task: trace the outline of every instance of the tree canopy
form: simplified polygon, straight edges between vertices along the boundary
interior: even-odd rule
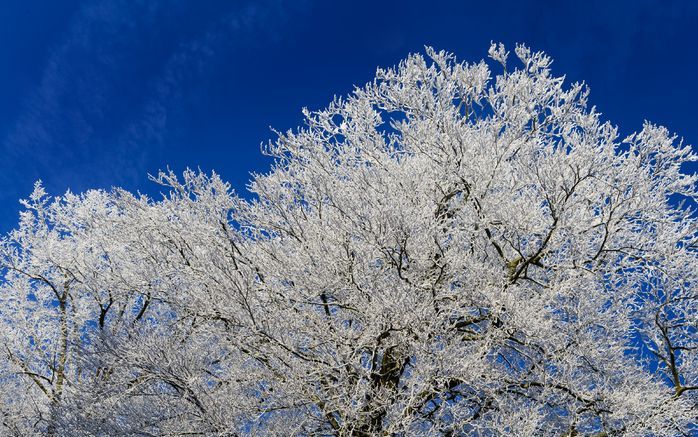
[[[488,62],[460,63],[452,54],[431,50],[410,56],[393,69],[378,69],[375,80],[319,111],[304,110],[305,126],[279,134],[263,151],[276,159],[269,173],[254,175],[247,195],[239,196],[217,174],[162,172],[152,178],[167,192],[159,200],[117,189],[50,197],[38,182],[16,229],[1,240],[0,263],[4,277],[0,287],[0,427],[2,435],[267,435],[676,436],[694,432],[698,398],[697,278],[696,175],[686,174],[683,164],[697,159],[695,153],[664,128],[650,123],[625,139],[588,104],[588,88],[552,75],[549,56],[517,45],[513,63],[503,45],[491,45]]]

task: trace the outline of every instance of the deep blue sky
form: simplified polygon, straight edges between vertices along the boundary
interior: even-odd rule
[[[554,57],[554,73],[567,75],[569,81],[585,81],[591,86],[591,102],[625,134],[641,128],[644,118],[662,124],[697,145],[698,61],[698,1],[547,1],[319,1],[305,0],[145,1],[0,0],[0,233],[15,226],[20,199],[30,194],[34,180],[41,178],[51,194],[115,186],[151,192],[155,189],[146,176],[168,165],[178,171],[188,166],[217,171],[238,190],[243,190],[251,171],[264,171],[269,163],[259,152],[260,143],[273,137],[268,126],[284,131],[301,123],[300,108],[320,109],[338,95],[372,79],[377,66],[390,66],[426,45],[454,52],[460,59],[474,61],[485,57],[491,39],[512,46],[521,41]]]

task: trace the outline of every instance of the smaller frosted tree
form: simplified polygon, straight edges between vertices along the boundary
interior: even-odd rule
[[[698,390],[697,280],[696,176],[682,173],[681,166],[697,156],[663,128],[647,123],[642,130],[620,142],[616,128],[587,107],[587,88],[551,75],[549,57],[518,45],[514,69],[503,46],[493,44],[489,52],[501,72],[493,78],[488,63],[463,64],[447,53],[427,50],[428,58],[412,54],[395,69],[379,70],[375,80],[318,112],[305,111],[305,127],[282,134],[264,150],[277,160],[269,173],[253,176],[250,198],[237,197],[219,177],[187,171],[181,179],[166,171],[153,178],[170,192],[158,201],[114,189],[48,199],[39,185],[28,202],[18,229],[3,240],[2,263],[5,275],[0,302],[5,360],[1,369],[3,431],[10,434],[113,435],[426,435],[673,436],[694,433]]]

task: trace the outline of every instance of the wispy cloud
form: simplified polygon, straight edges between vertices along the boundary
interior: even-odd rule
[[[152,156],[161,154],[168,135],[172,130],[172,119],[180,109],[182,98],[194,84],[204,81],[222,51],[234,50],[239,41],[253,42],[257,38],[280,39],[280,29],[287,18],[286,9],[282,1],[238,3],[226,6],[223,11],[210,11],[190,20],[192,4],[185,2],[128,2],[99,1],[87,5],[76,14],[66,37],[56,45],[48,58],[40,84],[28,98],[14,128],[2,144],[3,152],[15,165],[0,172],[1,184],[20,177],[29,180],[41,178],[57,189],[71,188],[79,190],[93,186],[132,185],[143,179]]]
[[[73,16],[73,22],[66,37],[58,43],[48,57],[40,84],[28,98],[14,128],[3,143],[4,152],[16,164],[14,171],[22,175],[4,173],[5,177],[31,176],[44,178],[61,185],[74,179],[77,172],[98,184],[100,178],[113,176],[112,169],[106,168],[98,172],[89,168],[107,145],[111,131],[119,128],[128,115],[121,111],[127,109],[111,106],[127,84],[129,55],[143,23],[156,13],[152,8],[126,9],[107,1],[89,4]]]

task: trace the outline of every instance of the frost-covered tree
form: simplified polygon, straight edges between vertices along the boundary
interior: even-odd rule
[[[620,141],[616,128],[587,106],[587,89],[551,75],[549,57],[518,45],[516,66],[512,66],[502,45],[493,45],[489,53],[499,72],[494,78],[487,63],[463,64],[447,53],[427,50],[428,58],[413,54],[394,69],[379,70],[375,80],[319,112],[305,111],[306,126],[282,134],[264,150],[276,160],[269,173],[253,176],[248,197],[239,197],[217,176],[187,171],[181,179],[169,171],[152,178],[167,190],[161,201],[115,189],[49,198],[39,184],[26,204],[18,228],[3,239],[0,261],[5,276],[0,291],[0,422],[3,435],[271,435],[674,436],[694,433],[698,398],[697,275],[696,176],[681,173],[697,156],[665,129],[646,122],[641,132]]]

